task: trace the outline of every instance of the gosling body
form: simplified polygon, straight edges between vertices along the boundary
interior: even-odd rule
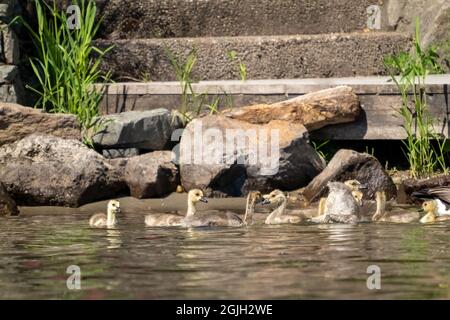
[[[431,200],[429,201],[425,201],[422,205],[423,210],[426,212],[426,215],[421,218],[420,222],[425,224],[428,223],[432,223],[446,221],[450,221],[450,215],[439,215],[439,205],[438,200]]]
[[[377,222],[402,223],[408,223],[417,222],[420,218],[419,213],[403,209],[395,209],[388,211],[386,208],[386,196],[385,192],[381,191],[376,193],[376,212],[372,217],[372,221]]]
[[[355,223],[359,222],[359,208],[358,203],[353,194],[351,189],[343,183],[339,182],[329,182],[327,185],[329,189],[329,194],[326,200],[325,205],[325,213],[323,219],[323,223]]]
[[[203,196],[203,192],[198,189],[194,189],[189,191],[187,199],[187,209],[186,216],[182,216],[177,214],[170,214],[156,213],[145,216],[145,222],[146,226],[153,227],[167,227],[182,226],[186,218],[193,216],[196,212],[196,204],[199,202],[207,202],[207,199]]]
[[[250,192],[247,197],[245,214],[242,220],[236,213],[229,211],[224,212],[210,211],[196,213],[195,207],[193,213],[194,214],[188,214],[182,221],[182,226],[187,227],[240,227],[250,225],[253,223],[254,208],[257,202],[261,201],[261,194],[257,191],[253,192]]]
[[[263,196],[264,199],[263,204],[274,204],[277,206],[269,215],[265,220],[265,224],[271,225],[284,224],[294,224],[302,222],[302,218],[298,216],[290,215],[285,213],[287,204],[287,197],[282,191],[278,190],[274,190],[269,194]]]

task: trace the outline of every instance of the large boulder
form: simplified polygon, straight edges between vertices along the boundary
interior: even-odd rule
[[[81,140],[81,132],[80,127],[75,116],[64,114],[53,114],[42,112],[41,110],[10,103],[0,103],[0,146],[20,140],[28,135],[41,133],[63,138],[68,139],[74,139]]]
[[[6,190],[6,189],[2,183],[0,183],[0,216],[14,216],[19,215],[19,211],[15,202],[9,195]]]
[[[304,125],[309,130],[316,130],[328,125],[345,123],[355,121],[358,117],[361,111],[359,99],[352,88],[347,86],[339,86],[339,87],[312,92],[295,98],[272,104],[263,104],[250,106],[237,109],[226,110],[223,114],[234,119],[240,120],[255,124],[266,124],[273,120],[284,120],[293,122]]]
[[[162,150],[170,144],[171,135],[174,130],[180,127],[180,123],[179,118],[173,116],[169,110],[163,108],[147,111],[132,111],[103,116],[99,120],[100,125],[104,127],[102,130],[93,136],[94,144],[103,149],[131,148],[135,148],[147,150]]]
[[[154,152],[130,158],[128,160],[125,171],[125,179],[132,196],[140,199],[145,198],[162,197],[172,192],[174,192],[179,184],[179,178],[178,169],[172,161],[172,151],[156,151]]]
[[[373,199],[377,191],[385,190],[388,199],[395,197],[397,193],[396,187],[389,175],[385,171],[382,166],[376,158],[366,153],[359,153],[352,150],[341,149],[335,155],[324,170],[316,177],[315,177],[303,191],[303,196],[310,202],[316,200],[325,193],[328,181],[338,181],[343,182],[347,180],[355,179],[367,186],[367,189],[362,190],[366,199]]]
[[[55,205],[76,207],[86,203],[117,196],[120,191],[127,191],[122,172],[126,161],[119,162],[118,160],[109,161],[77,140],[69,140],[51,136],[37,134],[28,136],[20,141],[0,147],[0,179],[5,185],[8,191],[19,205]]]
[[[179,147],[181,180],[184,188],[188,190],[195,188],[199,188],[218,196],[241,196],[251,190],[269,191],[275,188],[290,190],[304,186],[314,178],[324,167],[324,161],[308,143],[308,132],[303,125],[278,120],[272,121],[265,125],[258,125],[217,115],[211,115],[196,119],[189,123],[182,135]]]

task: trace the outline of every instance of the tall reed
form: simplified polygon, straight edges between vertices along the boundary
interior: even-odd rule
[[[391,76],[391,78],[396,84],[402,96],[402,104],[399,113],[403,121],[403,126],[407,136],[404,142],[405,148],[405,153],[409,162],[411,176],[416,178],[420,177],[429,176],[437,170],[448,171],[445,160],[444,147],[447,140],[435,131],[435,126],[437,122],[430,114],[428,107],[426,91],[426,79],[429,74],[442,72],[438,61],[439,57],[435,48],[431,47],[427,49],[422,48],[420,41],[420,23],[418,19],[416,22],[416,31],[411,52],[403,52],[385,59],[385,64]]]
[[[27,87],[37,94],[39,99],[35,105],[49,112],[62,113],[68,113],[76,115],[84,132],[97,126],[93,119],[100,113],[98,108],[104,92],[105,86],[94,88],[94,84],[109,81],[109,73],[103,75],[100,69],[100,64],[104,56],[111,48],[101,50],[93,45],[93,40],[102,21],[96,20],[97,8],[94,0],[75,0],[71,3],[80,7],[79,25],[74,29],[68,22],[68,17],[65,12],[58,10],[55,0],[52,6],[43,0],[34,0],[37,18],[37,30],[21,19],[30,34],[37,51],[37,56],[30,59],[31,66],[38,80],[38,87]]]

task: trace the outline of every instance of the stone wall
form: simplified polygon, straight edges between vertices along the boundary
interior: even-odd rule
[[[25,91],[21,80],[18,66],[20,62],[19,41],[15,30],[8,26],[12,19],[21,13],[21,8],[17,0],[0,0],[0,101],[6,102],[25,103]]]

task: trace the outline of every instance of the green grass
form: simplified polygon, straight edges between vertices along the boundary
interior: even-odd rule
[[[439,170],[447,173],[448,169],[445,162],[445,155],[444,148],[447,140],[435,131],[434,126],[437,122],[430,114],[428,107],[425,82],[428,75],[435,73],[441,73],[442,69],[438,62],[439,57],[435,48],[431,47],[424,49],[420,43],[420,22],[417,20],[412,52],[403,52],[397,55],[391,56],[385,59],[385,64],[391,75],[391,79],[395,82],[402,95],[402,104],[399,114],[403,120],[403,124],[407,137],[404,143],[405,149],[404,151],[409,163],[411,175],[416,178],[429,176]],[[433,141],[437,141],[437,146],[433,145]]]
[[[105,87],[101,87],[99,91],[94,89],[92,84],[109,82],[109,74],[103,75],[100,69],[100,64],[104,56],[111,48],[101,50],[92,44],[101,22],[96,20],[97,9],[94,0],[75,0],[71,3],[79,6],[81,10],[80,27],[71,30],[67,22],[66,12],[57,10],[56,4],[50,5],[42,0],[34,0],[37,17],[38,27],[35,31],[27,22],[21,19],[30,34],[36,48],[37,56],[30,59],[30,64],[39,83],[36,87],[26,86],[40,97],[35,105],[49,112],[60,113],[68,113],[76,115],[84,133],[97,127],[99,123],[94,123],[94,119],[99,113],[98,107],[103,95]],[[85,133],[85,142],[90,145],[90,140]]]
[[[184,124],[188,123],[203,113],[215,114],[219,113],[219,107],[223,105],[229,108],[233,108],[233,101],[231,96],[225,93],[223,99],[217,95],[212,97],[207,94],[209,93],[198,93],[194,90],[193,83],[196,82],[192,75],[197,59],[197,52],[195,48],[191,50],[185,59],[175,55],[169,48],[165,48],[166,56],[167,56],[175,74],[177,79],[180,83],[181,91],[180,105],[176,113],[180,117]]]
[[[242,62],[242,60],[237,57],[237,52],[233,50],[232,50],[227,53],[229,60],[233,63],[237,63],[237,67],[240,78],[242,81],[246,81],[247,79],[247,68],[246,64]]]

